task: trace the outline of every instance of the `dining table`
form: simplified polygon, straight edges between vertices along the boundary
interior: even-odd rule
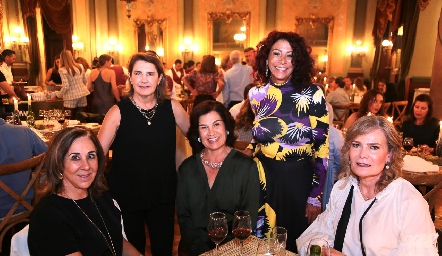
[[[240,251],[241,247],[238,239],[234,239],[218,247],[218,251],[214,249],[205,253],[201,254],[201,256],[210,256],[214,255],[231,256],[235,256],[240,255]],[[261,240],[257,237],[252,235],[244,241],[244,246],[242,250],[242,254],[246,256],[257,255],[258,246]],[[298,254],[285,250],[285,256],[297,256]]]

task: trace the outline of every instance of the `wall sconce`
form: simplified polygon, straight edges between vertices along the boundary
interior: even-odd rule
[[[104,49],[109,55],[113,56],[117,54],[122,51],[123,47],[122,45],[117,43],[116,39],[112,38],[109,38],[107,43],[105,44]]]
[[[368,47],[366,46],[362,46],[362,42],[359,40],[358,39],[355,43],[355,45],[352,45],[347,47],[347,51],[353,56],[358,56],[362,57],[365,56],[366,52],[368,51]]]
[[[187,37],[185,38],[184,39],[183,44],[180,45],[179,49],[182,54],[185,63],[186,62],[189,60],[192,60],[194,56],[194,52],[197,52],[199,47],[195,44],[192,45],[192,39]]]
[[[392,41],[390,41],[386,39],[384,40],[383,40],[381,44],[382,44],[382,46],[386,48],[391,47],[389,48],[393,47],[393,45]]]
[[[84,50],[84,46],[83,42],[79,42],[78,40],[78,36],[74,35],[72,37],[72,45],[74,58],[79,57],[81,52]]]
[[[16,51],[17,58],[19,63],[24,61],[24,57],[28,48],[29,42],[29,38],[24,35],[24,30],[21,26],[16,26],[13,31],[14,31],[14,35],[5,37],[6,42],[11,44],[11,46],[12,50]]]
[[[131,16],[132,4],[130,3],[138,1],[136,0],[119,0],[125,2],[126,2],[126,8],[127,14],[126,14],[129,19]]]

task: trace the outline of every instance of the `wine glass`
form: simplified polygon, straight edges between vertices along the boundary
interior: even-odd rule
[[[330,248],[327,241],[323,239],[317,238],[315,238],[310,241],[307,252],[307,255],[312,256],[326,256],[330,255]]]
[[[277,226],[272,229],[270,234],[270,238],[274,238],[276,242],[279,246],[281,251],[281,255],[285,255],[285,251],[287,238],[287,229],[286,229],[283,227]]]
[[[215,244],[216,246],[216,250],[217,254],[219,254],[218,245],[226,238],[228,231],[227,221],[226,216],[224,213],[220,212],[214,212],[209,215],[209,221],[207,229],[208,230],[208,234],[211,239]]]
[[[58,112],[57,119],[58,123],[63,126],[65,122],[65,117],[63,113],[61,111],[59,114]]]
[[[405,137],[403,141],[403,148],[405,149],[407,154],[410,154],[412,147],[413,149],[414,142],[412,137]]]
[[[244,241],[251,235],[251,217],[249,212],[244,210],[239,210],[234,213],[234,218],[232,226],[232,232],[235,237],[235,238],[239,239],[241,248],[240,249],[240,255],[242,256],[243,246]]]

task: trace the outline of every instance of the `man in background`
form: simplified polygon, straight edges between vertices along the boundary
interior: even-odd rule
[[[344,83],[344,88],[343,88],[345,92],[346,92],[349,97],[351,97],[353,93],[352,82],[352,80],[348,77],[346,77],[343,79]]]
[[[173,67],[165,72],[165,74],[171,77],[173,81],[172,96],[172,98],[176,98],[181,92],[181,81],[185,74],[185,72],[182,67],[182,61],[179,59],[177,59],[174,64],[174,67]]]
[[[46,152],[47,146],[31,129],[25,126],[6,124],[4,120],[0,118],[0,164],[7,164],[19,162],[40,154]],[[21,194],[29,182],[31,169],[23,172],[7,175],[0,176],[0,179],[8,186],[12,188],[16,193]],[[4,190],[0,189],[0,218],[4,217],[15,202],[16,200],[9,195]],[[35,192],[31,189],[25,197],[25,200],[30,203]],[[18,213],[25,210],[24,206],[19,206],[15,213]]]
[[[241,64],[241,54],[238,50],[233,50],[230,55],[230,60],[233,64],[231,68],[226,71],[224,77],[224,82],[225,84],[222,92],[225,105],[230,109],[234,105],[241,102],[243,99],[243,95],[244,89],[248,84],[252,83],[251,74],[253,71],[251,66]]]
[[[255,49],[251,47],[247,47],[249,48],[244,49],[244,53],[247,64],[248,65],[252,67],[253,67],[255,63],[255,59],[256,53]]]

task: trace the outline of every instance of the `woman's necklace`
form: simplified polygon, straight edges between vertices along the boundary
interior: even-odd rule
[[[217,163],[215,162],[210,162],[204,158],[204,154],[205,150],[203,150],[200,155],[202,163],[212,168],[213,169],[220,169],[223,163],[223,161]]]
[[[75,203],[75,204],[83,214],[89,221],[92,225],[93,224],[101,234],[105,240],[107,242],[106,243],[111,251],[112,255],[117,256],[112,239],[109,232],[106,224],[94,200],[91,196],[89,196],[94,205],[97,210],[107,232],[108,238],[105,235],[99,228],[89,217],[77,203],[76,201],[69,197],[65,191],[64,193],[65,195]],[[110,240],[110,245],[109,243]],[[109,238],[109,242],[108,240]]]
[[[152,109],[146,110],[145,110],[138,106],[133,97],[130,97],[131,102],[134,104],[134,105],[145,118],[146,118],[148,125],[151,125],[151,121],[154,116],[155,115],[158,104],[159,103],[155,103],[155,105]]]

